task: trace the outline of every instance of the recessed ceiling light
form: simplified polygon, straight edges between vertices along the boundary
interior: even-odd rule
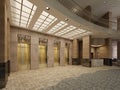
[[[48,7],[46,7],[46,10],[50,10],[50,8]]]

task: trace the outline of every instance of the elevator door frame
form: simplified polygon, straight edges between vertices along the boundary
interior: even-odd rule
[[[17,56],[17,61],[18,61],[18,68],[19,70],[29,70],[31,66],[31,63],[30,62],[31,62],[31,59],[30,59],[30,44],[27,44],[27,43],[21,43],[20,42],[17,44],[17,48],[18,48],[17,54],[19,55]],[[23,48],[25,48],[24,50],[26,49],[28,49],[28,57],[27,58],[29,59],[27,61],[23,61],[26,62],[26,68],[24,68],[25,66],[24,65],[22,65],[22,63],[20,63],[21,62],[21,60],[19,60],[19,58],[21,59],[22,57],[20,58],[20,56],[22,56],[25,55],[26,52],[24,51],[24,54],[21,52],[21,49],[22,48],[21,45],[24,45],[24,47]],[[25,48],[25,45],[27,45],[26,48]],[[19,48],[19,45],[20,45],[20,48]],[[24,59],[25,59],[25,56],[24,56]],[[20,52],[20,55],[19,52]],[[19,49],[20,49],[20,50]],[[22,55],[21,55],[22,54]]]
[[[65,46],[65,51],[67,49],[67,55],[68,57],[66,61],[66,56],[65,56],[65,64],[69,65],[69,45],[67,45]],[[66,51],[65,52],[66,52]]]
[[[54,66],[59,66],[60,64],[60,42],[58,43],[54,43]],[[59,62],[55,62],[55,47],[57,47],[58,53],[58,60],[57,61]]]
[[[39,44],[39,65],[40,69],[42,67],[47,67],[48,62],[47,57],[47,41],[46,43],[42,42]],[[41,62],[41,54],[40,45],[45,46],[46,58],[45,62],[47,63],[43,64]]]

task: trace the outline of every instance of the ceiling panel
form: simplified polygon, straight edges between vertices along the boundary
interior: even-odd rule
[[[79,27],[79,23],[78,23],[64,15],[58,11],[51,7],[50,8],[50,10],[46,10],[46,6],[50,6],[48,4],[47,4],[42,0],[10,0],[10,4],[11,20],[12,25],[18,26],[21,27],[27,28],[30,30],[41,32],[58,36],[65,38],[71,39],[76,38],[82,36],[82,33],[84,36],[86,32],[87,35],[87,30],[83,30],[83,29]],[[31,28],[28,28],[29,26]]]

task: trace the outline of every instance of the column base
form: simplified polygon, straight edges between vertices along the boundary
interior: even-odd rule
[[[86,58],[88,59],[82,59],[82,65],[87,67],[91,67],[91,59]]]
[[[80,65],[80,59],[78,58],[72,58],[72,65]]]
[[[0,89],[4,88],[6,85],[8,78],[8,62],[2,62],[4,63],[0,63]]]
[[[110,58],[104,58],[104,65],[111,66],[112,66],[112,59]]]

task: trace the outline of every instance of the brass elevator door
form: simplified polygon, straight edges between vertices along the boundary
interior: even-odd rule
[[[18,45],[18,64],[19,70],[25,70],[30,68],[30,55],[29,57],[30,53],[30,49],[28,44],[20,43]]]
[[[68,47],[65,47],[65,64],[69,64],[69,52]]]
[[[47,65],[47,54],[46,45],[39,45],[39,55],[40,63],[40,67],[48,66]]]
[[[54,63],[55,65],[59,65],[59,49],[56,45],[54,48]]]

